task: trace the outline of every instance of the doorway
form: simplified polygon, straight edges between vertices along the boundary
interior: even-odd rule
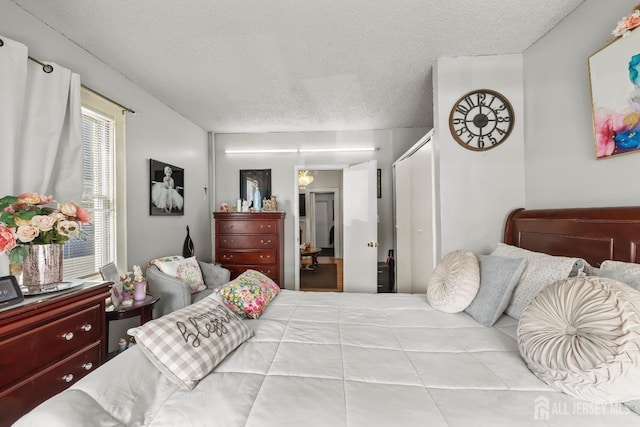
[[[312,169],[304,171],[306,175],[313,177],[312,183],[298,187],[299,197],[299,226],[300,238],[299,289],[303,291],[323,291],[342,292],[343,265],[342,254],[341,196],[342,184],[342,169]]]
[[[337,291],[376,293],[377,289],[377,254],[378,250],[377,233],[376,160],[370,160],[365,162],[349,165],[312,167],[304,168],[297,165],[294,170],[297,178],[316,173],[318,177],[332,173],[333,182],[313,179],[295,179],[295,192],[299,194],[304,193],[304,197],[294,197],[294,205],[297,225],[295,234],[295,244],[299,247],[295,259],[295,290],[301,290],[301,270],[310,262],[317,267],[323,262],[336,264]],[[334,192],[334,208],[332,213],[334,228],[333,233],[334,255],[325,257],[320,256],[321,249],[315,247],[318,243],[315,227],[315,199],[317,194]],[[304,206],[305,216],[299,211]],[[314,262],[313,254],[318,254]],[[304,205],[299,203],[304,198]]]

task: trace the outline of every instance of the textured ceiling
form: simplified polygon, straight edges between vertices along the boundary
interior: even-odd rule
[[[432,126],[432,66],[438,57],[522,53],[584,1],[580,0],[449,0],[271,0],[99,0],[12,0],[18,5],[104,62],[204,129],[221,133],[374,129]]]

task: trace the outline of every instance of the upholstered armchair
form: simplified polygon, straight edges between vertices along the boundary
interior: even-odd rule
[[[214,288],[230,281],[230,271],[217,264],[209,263],[198,261],[207,288],[198,292],[192,293],[189,284],[177,278],[168,275],[164,273],[155,265],[150,265],[147,270],[148,292],[154,295],[160,295],[161,299],[157,302],[154,308],[154,318],[157,318],[198,301],[211,294]]]

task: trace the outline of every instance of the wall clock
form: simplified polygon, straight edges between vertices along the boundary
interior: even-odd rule
[[[513,107],[506,97],[498,92],[486,89],[478,89],[465,94],[454,104],[449,117],[449,125],[452,136],[462,147],[476,151],[483,151],[496,147],[508,138],[513,128],[515,119]]]

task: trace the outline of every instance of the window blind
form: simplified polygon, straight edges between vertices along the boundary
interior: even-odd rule
[[[82,206],[93,214],[91,223],[82,227],[87,236],[86,240],[72,238],[64,245],[64,266],[63,271],[65,279],[84,277],[94,274],[98,271],[99,267],[115,260],[116,244],[115,240],[116,232],[115,190],[114,173],[115,151],[115,120],[83,106],[82,110],[83,132],[83,189]]]

